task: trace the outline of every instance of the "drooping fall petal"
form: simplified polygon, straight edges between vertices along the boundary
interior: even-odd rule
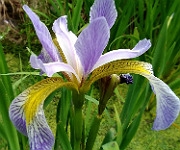
[[[156,77],[152,76],[147,76],[148,80],[149,80],[152,87],[152,89],[156,95],[157,102],[156,109],[156,118],[153,125],[153,129],[156,130],[163,130],[169,127],[175,120],[178,116],[180,111],[180,101],[178,97],[175,94],[169,87],[168,85],[163,82],[163,81]]]
[[[86,81],[84,89],[85,89],[89,90],[89,88],[93,82],[94,83],[97,80],[110,75],[115,74],[120,74],[133,73],[142,75],[143,74],[149,74],[147,75],[153,74],[152,67],[153,66],[149,63],[139,61],[131,60],[119,60],[111,62],[99,67],[92,71],[90,78]]]
[[[14,99],[10,106],[9,112],[10,118],[13,123],[18,130],[25,135],[27,135],[29,139],[31,150],[51,150],[54,143],[54,138],[52,133],[46,121],[43,110],[43,105],[44,101],[50,93],[51,93],[55,90],[63,86],[65,86],[69,88],[73,88],[77,90],[77,86],[73,83],[72,82],[68,82],[62,81],[64,80],[59,77],[57,78],[48,78],[37,83],[26,90]]]
[[[41,105],[38,109],[38,111],[31,122],[27,125],[27,132],[29,140],[30,149],[33,150],[50,150],[54,144],[54,137],[52,132],[46,121],[43,109],[43,105]]]
[[[164,82],[153,75],[152,66],[151,64],[145,62],[129,60],[118,60],[104,65],[94,70],[91,75],[89,79],[85,84],[86,85],[84,88],[85,91],[89,89],[91,84],[97,80],[104,77],[108,76],[112,74],[134,73],[141,75],[147,78],[149,81],[152,87],[153,92],[156,94],[157,103],[156,118],[153,125],[153,129],[156,130],[163,130],[169,127],[175,120],[178,116],[180,111],[180,101],[179,99],[169,87],[168,85],[164,83]]]

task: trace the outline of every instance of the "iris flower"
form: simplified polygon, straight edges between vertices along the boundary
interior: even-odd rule
[[[132,50],[128,49],[123,49],[113,50],[107,53],[103,54],[103,51],[107,45],[110,35],[110,28],[114,25],[117,15],[115,5],[113,0],[95,0],[95,1],[90,10],[90,21],[87,27],[82,31],[78,37],[72,32],[68,30],[67,23],[67,16],[62,16],[54,21],[52,29],[55,34],[56,38],[52,38],[45,24],[41,22],[38,16],[25,4],[23,8],[33,23],[36,33],[42,45],[42,50],[39,56],[32,54],[30,58],[30,63],[33,68],[41,70],[41,74],[45,73],[49,78],[43,80],[28,88],[13,100],[10,106],[9,112],[10,118],[17,130],[28,137],[31,150],[48,150],[52,148],[54,143],[54,137],[51,130],[46,121],[43,109],[43,104],[48,95],[57,89],[63,87],[71,88],[77,91],[77,93],[84,93],[88,91],[92,83],[99,79],[112,74],[125,73],[133,73],[141,75],[148,79],[153,91],[156,95],[157,101],[156,117],[153,125],[153,129],[158,130],[162,130],[167,128],[172,124],[179,114],[180,106],[179,99],[165,83],[153,75],[152,65],[148,63],[129,59],[137,57],[146,52],[151,46],[150,40],[144,39],[139,41]],[[66,79],[59,77],[52,77],[54,73],[62,72]]]

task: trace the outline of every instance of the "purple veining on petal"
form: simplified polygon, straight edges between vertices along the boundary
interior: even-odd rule
[[[39,59],[44,63],[53,62],[52,58],[51,58],[45,49],[43,48],[41,51],[41,52],[38,57],[38,59]]]
[[[25,103],[25,99],[28,98],[23,96],[27,94],[24,94],[28,92],[26,91],[25,91],[22,93],[12,101],[12,102],[9,109],[9,115],[12,122],[17,129],[18,131],[27,136],[26,123],[24,115],[24,110],[23,106]]]
[[[45,24],[41,22],[39,18],[27,5],[23,5],[23,8],[31,20],[33,24],[37,35],[43,47],[47,52],[53,61],[60,61],[60,57],[57,49],[53,42],[50,34],[48,29],[45,25]]]
[[[110,31],[106,21],[104,17],[100,17],[92,21],[81,33],[78,38],[77,42],[75,43],[75,47],[77,51],[77,53],[80,59],[82,66],[84,69],[84,74],[87,75],[91,70],[94,65],[102,54],[102,53],[106,46],[108,42],[110,35]]]
[[[147,51],[151,46],[151,44],[150,40],[144,39],[142,40],[140,40],[132,50],[128,49],[124,49],[114,50],[107,53],[101,56],[95,65],[92,70],[93,70],[107,63],[117,60],[126,59],[135,58],[141,55]]]
[[[103,17],[101,16],[105,17],[107,22],[108,22],[109,28],[111,28],[114,24],[117,17],[117,13],[115,5],[114,0],[95,0],[95,1],[91,8],[90,13],[90,22],[91,22],[95,19],[99,17]]]
[[[180,101],[179,99],[169,87],[167,84],[166,84],[161,80],[156,77],[152,76],[147,76],[148,80],[149,80],[153,90],[155,92],[157,101],[156,116],[156,118],[153,125],[153,129],[156,130],[163,130],[169,127],[175,120],[178,116],[180,111]]]
[[[52,148],[54,144],[54,137],[50,128],[48,125],[46,120],[45,117],[42,105],[41,105],[38,111],[36,116],[35,116],[33,120],[27,127],[29,141],[31,150],[48,150],[52,149]]]

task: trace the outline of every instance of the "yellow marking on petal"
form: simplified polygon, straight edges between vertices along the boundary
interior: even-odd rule
[[[64,63],[67,63],[67,60],[58,42],[56,38],[54,38],[53,41],[56,46],[57,47],[60,54],[61,58]],[[79,83],[77,79],[74,74],[69,73],[65,72],[63,72],[63,73],[68,81],[72,81],[76,83],[78,86]]]
[[[88,91],[92,83],[101,78],[108,76],[112,74],[118,74],[129,73],[133,73],[143,75],[149,75],[153,74],[152,67],[152,65],[146,62],[139,61],[133,60],[117,60],[119,61],[115,61],[111,62],[99,67],[93,71],[89,78],[83,85],[81,90],[86,91]]]
[[[54,38],[53,41],[56,46],[57,47],[63,62],[66,63],[67,63],[66,57],[65,56],[56,38]]]
[[[44,101],[48,96],[50,94],[57,89],[64,86],[70,88],[77,90],[77,85],[72,82],[65,82],[62,78],[58,77],[51,77],[53,78],[48,78],[43,80],[39,82],[27,89],[24,93],[25,94],[24,97],[27,97],[26,100],[24,107],[26,122],[27,125],[29,125],[38,111],[39,107],[43,104]]]

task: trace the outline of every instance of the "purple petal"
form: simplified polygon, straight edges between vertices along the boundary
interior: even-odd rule
[[[139,56],[146,52],[151,46],[151,44],[150,40],[144,39],[142,40],[140,40],[132,50],[128,49],[124,49],[114,50],[107,53],[101,56],[93,68],[93,70],[105,64],[116,60],[127,59],[134,58]]]
[[[76,51],[74,45],[77,40],[77,38],[75,34],[74,34],[70,31],[68,31],[67,24],[67,16],[63,16],[54,21],[53,28],[52,28],[54,32],[56,35],[58,43],[62,50],[68,64],[72,66],[76,71],[81,70],[81,64],[78,64],[81,62],[77,59],[79,59],[76,53]]]
[[[41,51],[40,55],[37,57],[44,63],[53,62],[52,58],[51,58],[45,49],[43,48]]]
[[[55,78],[48,78],[41,81],[30,87],[23,92],[13,100],[10,106],[9,113],[10,118],[13,123],[18,130],[24,134],[28,136],[31,150],[48,150],[52,149],[54,142],[54,138],[52,133],[47,123],[44,115],[43,106],[44,100],[55,90],[64,86],[69,88],[73,88],[77,90],[77,85],[72,82],[67,82],[62,79],[63,78],[57,77]]]
[[[49,56],[50,56],[53,61],[59,61],[60,59],[60,55],[59,57],[58,51],[52,40],[52,39],[47,27],[46,27],[44,23],[41,22],[39,18],[27,5],[23,5],[23,8],[31,20],[33,24],[37,35],[43,47],[47,52]]]
[[[9,114],[10,118],[14,125],[17,129],[20,132],[26,136],[27,136],[26,123],[25,119],[24,110],[22,106],[25,104],[24,95],[24,94],[25,93],[21,94],[13,100],[10,106],[9,110]]]
[[[32,121],[31,124],[26,127],[27,123],[25,119],[25,106],[28,99],[28,97],[30,94],[30,93],[29,89],[27,89],[12,101],[11,106],[10,104],[9,115],[11,120],[17,129],[19,131],[23,134],[27,136],[28,136],[31,150],[50,150],[54,144],[54,138],[52,133],[46,121],[42,107],[42,105],[40,106],[36,115]]]
[[[137,51],[139,56],[141,55],[145,52],[151,47],[151,43],[149,39],[148,41],[145,37],[145,39],[139,41],[132,50],[135,51]]]
[[[44,73],[49,74],[47,73],[46,73],[46,69],[45,69],[43,61],[36,56],[37,55],[32,54],[30,57],[30,63],[32,68],[36,69],[40,69],[42,74]]]
[[[70,78],[72,77],[71,74],[72,72],[76,77],[79,82],[80,80],[77,74],[73,68],[68,64],[61,62],[57,62],[43,63],[37,56],[33,54],[32,56],[31,54],[30,60],[31,66],[35,69],[39,69],[43,72],[41,73],[46,73],[48,77],[51,77],[54,73],[61,72],[62,72],[62,71],[67,73],[68,75],[69,73]]]
[[[75,43],[75,47],[77,51],[78,56],[79,56],[82,66],[83,66],[85,75],[87,75],[91,70],[94,65],[102,54],[102,53],[106,46],[108,42],[110,35],[110,31],[106,21],[104,17],[103,17],[93,20],[88,26],[88,27],[83,30],[79,36],[77,42]]]
[[[157,102],[156,118],[153,125],[153,129],[156,130],[163,130],[169,127],[175,120],[178,116],[180,111],[180,101],[179,99],[169,87],[167,84],[166,84],[161,80],[156,77],[152,76],[148,77],[147,77],[150,82],[150,83],[155,94],[156,94]]]
[[[48,150],[52,149],[52,148],[54,144],[54,137],[51,130],[46,121],[42,105],[41,106],[38,111],[37,115],[36,115],[31,123],[31,124],[28,125],[27,128],[28,135],[30,147],[31,150]]]
[[[90,22],[91,22],[95,19],[99,17],[105,17],[107,22],[108,22],[109,28],[111,28],[114,24],[117,17],[117,13],[115,5],[114,0],[95,0],[95,1],[91,8],[90,13]]]

